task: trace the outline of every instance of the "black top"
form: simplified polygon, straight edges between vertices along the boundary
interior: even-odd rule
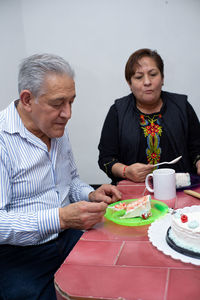
[[[200,123],[191,105],[187,100],[187,96],[166,92],[162,92],[161,97],[163,101],[163,105],[160,111],[154,114],[147,115],[142,113],[137,109],[134,95],[132,94],[117,100],[111,107],[105,120],[101,135],[99,146],[99,167],[112,179],[114,183],[123,179],[114,177],[111,171],[112,165],[118,162],[128,165],[138,162],[155,164],[160,161],[169,161],[181,155],[184,156],[179,162],[173,165],[173,169],[177,172],[186,172],[195,173],[197,169],[193,166],[200,157]]]

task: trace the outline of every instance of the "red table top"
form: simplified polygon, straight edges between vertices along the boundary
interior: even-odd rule
[[[200,300],[200,267],[171,258],[155,248],[149,240],[147,233],[149,225],[135,227],[121,226],[105,219],[104,223],[99,223],[92,229],[85,232],[70,254],[66,259],[55,275],[55,285],[58,300],[65,299],[87,299],[150,300],[183,300],[187,299]],[[123,199],[137,198],[147,193],[143,183],[138,184],[127,181],[123,181],[117,186],[123,195]],[[180,208],[195,205],[200,205],[200,200],[185,194],[181,191],[177,191],[177,197],[168,203],[169,207]],[[200,186],[192,189],[200,193]]]

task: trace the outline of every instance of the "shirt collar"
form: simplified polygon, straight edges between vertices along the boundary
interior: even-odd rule
[[[19,133],[19,135],[23,138],[27,139],[30,142],[43,149],[48,151],[47,147],[41,140],[26,129],[23,123],[17,110],[17,102],[20,100],[16,100],[12,102],[11,103],[5,110],[5,115],[4,122],[1,127],[2,130],[9,133],[10,134],[14,134]]]
[[[25,132],[25,127],[19,115],[16,107],[17,103],[18,100],[16,100],[12,102],[11,103],[7,108],[5,111],[5,121],[3,125],[2,123],[2,129],[7,132],[11,134],[18,133],[23,137],[26,137]]]

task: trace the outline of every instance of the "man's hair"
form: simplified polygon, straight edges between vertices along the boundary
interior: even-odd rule
[[[18,84],[18,89],[19,95],[22,90],[29,90],[35,97],[39,96],[40,90],[44,81],[46,75],[53,73],[61,75],[65,74],[69,76],[70,78],[74,78],[74,72],[70,65],[61,57],[56,55],[50,54],[36,54],[28,57],[24,59],[21,63],[19,67]]]
[[[153,59],[155,62],[161,74],[162,78],[164,78],[164,65],[163,61],[161,57],[157,52],[156,50],[152,50],[147,48],[143,48],[136,51],[132,54],[131,55],[128,60],[125,67],[125,77],[128,83],[131,83],[131,78],[135,73],[136,69],[140,64],[139,65],[139,60],[144,57],[148,57]]]

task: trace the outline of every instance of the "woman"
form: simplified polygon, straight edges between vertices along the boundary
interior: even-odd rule
[[[128,60],[125,69],[125,77],[132,93],[127,96],[116,100],[110,109],[105,120],[101,135],[99,146],[99,166],[112,180],[114,184],[123,179],[128,179],[137,182],[143,182],[147,174],[151,172],[155,167],[153,165],[162,161],[169,161],[177,157],[182,155],[182,159],[172,166],[176,172],[187,172],[200,174],[200,123],[192,107],[187,100],[187,96],[162,91],[162,86],[164,82],[164,65],[162,59],[158,53],[149,49],[140,49],[132,54]]]

